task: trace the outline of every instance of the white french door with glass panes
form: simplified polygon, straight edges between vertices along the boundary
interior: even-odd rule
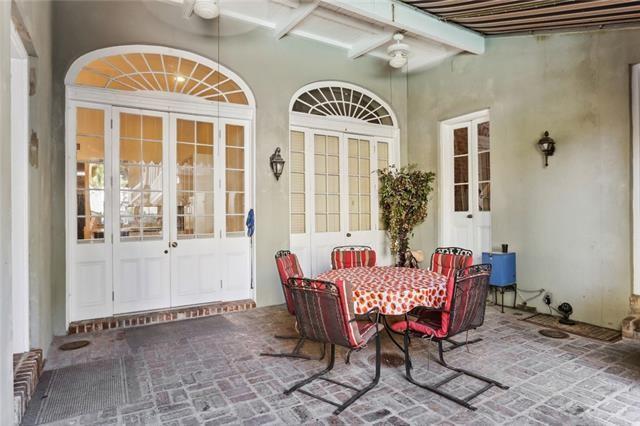
[[[491,196],[490,151],[490,125],[488,112],[482,112],[442,123],[441,166],[443,177],[441,181],[441,190],[443,201],[441,208],[442,226],[440,240],[440,244],[446,246],[458,246],[473,250],[475,261],[480,261],[482,252],[491,250]]]
[[[114,276],[113,289],[114,314],[147,310],[171,306],[170,246],[169,183],[169,122],[167,113],[113,107],[113,136],[112,140],[113,166],[113,217],[117,219],[114,224],[113,253]]]
[[[330,255],[334,247],[344,245],[367,245],[373,247],[379,255],[379,264],[390,262],[386,240],[379,218],[378,199],[378,178],[376,169],[390,165],[391,141],[385,138],[296,127],[291,127],[291,161],[290,176],[291,246],[298,256],[304,271],[316,275],[331,268]]]
[[[74,260],[70,272],[70,319],[77,320],[186,305],[251,298],[251,240],[246,235],[245,218],[250,207],[251,183],[250,121],[180,114],[71,102],[68,113],[68,139],[73,150],[68,157],[68,186],[73,196],[69,198],[68,227],[73,233],[69,240],[71,256]]]
[[[249,297],[249,289],[251,264],[250,251],[250,239],[246,236],[244,223],[248,202],[247,184],[250,156],[248,149],[249,127],[247,122],[239,120],[227,120],[185,115],[171,114],[172,151],[171,174],[171,187],[175,189],[172,193],[171,234],[176,237],[171,240],[171,276],[172,302],[173,306],[203,303],[215,300],[237,300]]]

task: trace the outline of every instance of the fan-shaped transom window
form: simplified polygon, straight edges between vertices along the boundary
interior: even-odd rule
[[[352,88],[337,86],[327,86],[311,89],[301,94],[295,101],[292,108],[294,112],[304,113],[321,116],[336,116],[347,117],[378,125],[393,126],[394,122],[389,110],[383,105],[372,97],[356,89]]]
[[[194,96],[209,101],[245,105],[249,103],[243,90],[237,82],[220,70],[187,58],[170,54],[142,52],[132,52],[101,57],[83,66],[76,76],[74,83],[80,86],[85,86],[126,91],[158,91],[175,93]]]

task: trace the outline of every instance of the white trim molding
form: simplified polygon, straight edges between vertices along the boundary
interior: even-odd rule
[[[640,295],[640,64],[635,64],[631,70],[631,79],[632,97],[631,101],[632,125],[632,213],[633,232],[632,235],[633,239],[632,243],[633,253],[633,294]]]
[[[30,351],[29,266],[29,199],[28,195],[29,181],[29,61],[27,52],[14,24],[12,22],[11,27],[11,169],[11,226],[12,230],[11,241],[11,260],[12,306],[13,310],[12,321],[13,341],[12,352],[17,353]]]

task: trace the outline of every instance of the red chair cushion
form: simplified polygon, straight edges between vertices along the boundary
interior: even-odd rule
[[[287,255],[281,256],[276,258],[276,264],[283,288],[287,309],[291,315],[295,315],[295,309],[291,293],[286,284],[289,278],[294,277],[303,277],[303,273],[296,254],[290,253]]]
[[[440,338],[446,337],[446,333],[443,332],[439,323],[434,324],[421,320],[417,320],[401,321],[397,322],[392,325],[392,330],[399,333],[404,333],[408,327],[410,331],[418,334]]]
[[[372,267],[376,266],[376,251],[367,249],[365,250],[334,250],[331,255],[332,269],[340,269],[358,267]]]
[[[473,261],[473,256],[458,255],[441,253],[433,253],[431,261],[431,266],[430,270],[441,274],[447,276],[455,275],[456,271],[463,269],[472,265]]]

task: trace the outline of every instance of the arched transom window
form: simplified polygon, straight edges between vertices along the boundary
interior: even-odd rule
[[[292,108],[294,112],[304,113],[321,116],[334,116],[347,117],[367,122],[373,124],[389,126],[394,126],[393,118],[389,110],[383,105],[372,97],[354,88],[344,87],[344,84],[339,86],[326,86],[313,88],[299,95],[295,101]]]
[[[243,105],[249,105],[247,97],[240,84],[222,70],[208,64],[173,54],[142,52],[130,52],[101,57],[86,64],[79,70],[73,83],[79,86],[85,86],[126,91],[160,91],[194,96],[209,101]]]

